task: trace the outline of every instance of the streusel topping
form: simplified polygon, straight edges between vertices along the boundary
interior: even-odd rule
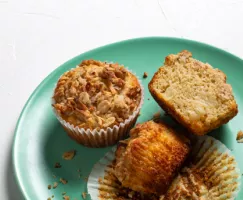
[[[52,105],[61,117],[63,119],[73,125],[81,128],[98,129],[109,127],[113,127],[114,125],[118,125],[130,116],[137,108],[141,100],[141,88],[137,78],[122,66],[117,64],[109,64],[109,63],[92,60],[85,60],[77,67],[63,74],[59,80],[55,89],[53,98],[55,103]]]

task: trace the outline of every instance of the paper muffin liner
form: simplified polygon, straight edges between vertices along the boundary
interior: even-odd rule
[[[219,141],[209,136],[201,136],[203,137],[198,137],[192,148],[192,153],[189,161],[180,171],[174,180],[166,194],[156,198],[145,198],[147,200],[187,199],[191,197],[191,199],[209,200],[232,200],[236,198],[240,189],[241,181],[241,174],[234,157],[229,149]],[[113,169],[112,164],[115,158],[115,152],[116,148],[114,148],[109,152],[99,161],[94,166],[90,174],[88,181],[88,192],[93,200],[100,199],[118,200],[118,191],[124,189],[113,174]],[[126,199],[132,199],[131,197]]]
[[[140,110],[144,101],[144,89],[142,85],[141,81],[136,74],[127,68],[126,69],[126,70],[136,76],[138,80],[141,90],[141,99],[139,104],[135,111],[134,111],[132,115],[131,115],[121,123],[112,127],[108,127],[105,129],[95,130],[87,129],[76,127],[63,119],[61,117],[55,109],[53,108],[54,113],[57,118],[69,136],[77,142],[85,146],[90,147],[96,147],[94,148],[110,146],[115,144],[120,140],[126,137],[129,131],[134,125],[139,115]],[[56,103],[55,102],[53,98],[52,99],[52,104]]]

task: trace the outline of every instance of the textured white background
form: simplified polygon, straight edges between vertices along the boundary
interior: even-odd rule
[[[243,58],[243,0],[204,0],[198,1],[192,0],[90,0],[0,0],[0,112],[1,139],[0,144],[0,199],[21,199],[19,191],[14,181],[12,172],[11,151],[13,134],[17,119],[25,103],[32,92],[41,81],[52,71],[61,64],[76,55],[99,46],[125,39],[146,36],[170,36],[187,38],[204,42],[217,46]]]

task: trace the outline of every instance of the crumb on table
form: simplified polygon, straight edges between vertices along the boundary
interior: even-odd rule
[[[49,190],[53,187],[49,184],[48,187]]]

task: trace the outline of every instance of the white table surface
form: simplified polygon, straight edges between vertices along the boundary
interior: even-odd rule
[[[8,199],[15,200],[22,199],[18,188],[13,177],[13,172],[11,152],[14,130],[19,115],[27,99],[36,87],[48,74],[61,64],[76,55],[99,46],[125,39],[146,36],[170,36],[193,39],[217,46],[243,58],[243,0],[205,0],[199,1],[191,0],[97,0],[5,0],[0,0],[0,98],[0,118],[1,132],[0,148],[0,192],[2,200]]]

